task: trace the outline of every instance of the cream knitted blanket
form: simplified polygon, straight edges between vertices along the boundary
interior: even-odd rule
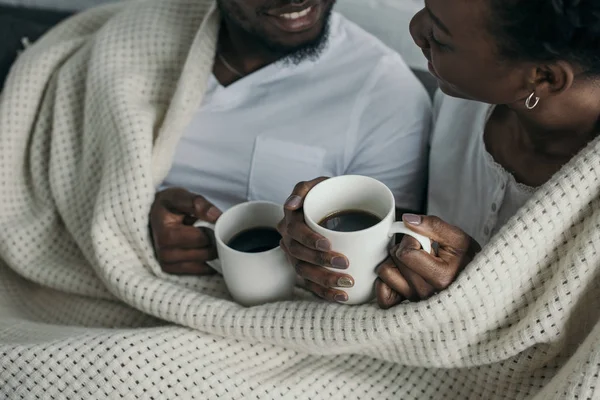
[[[3,90],[0,108],[0,398],[17,399],[187,399],[441,399],[600,398],[600,140],[593,143],[538,192],[482,252],[449,289],[429,300],[382,311],[371,305],[353,307],[323,303],[311,298],[247,309],[230,302],[221,278],[171,277],[163,274],[153,256],[147,218],[155,189],[167,173],[178,137],[201,101],[212,62],[220,19],[208,0],[149,0],[96,9],[75,17],[53,30],[20,57]]]

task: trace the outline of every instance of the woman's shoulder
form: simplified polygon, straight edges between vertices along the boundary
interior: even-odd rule
[[[492,106],[488,104],[479,102],[450,96],[438,90],[434,99],[433,120],[433,136],[443,137],[447,140],[457,139],[457,135],[462,136],[466,135],[472,137],[468,140],[474,139],[475,132],[482,132]]]
[[[483,134],[485,125],[493,106],[488,104],[449,96],[438,90],[434,99],[433,129],[431,137],[431,145],[445,147],[458,141],[465,145],[468,143],[477,144]]]

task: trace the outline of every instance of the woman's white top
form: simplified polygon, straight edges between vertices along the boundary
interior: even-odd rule
[[[428,214],[438,216],[447,222],[459,227],[472,237],[482,246],[503,226],[532,195],[536,189],[517,182],[513,176],[497,163],[486,149],[483,136],[485,127],[494,107],[483,103],[453,98],[438,91],[434,106],[434,128],[431,140],[428,199]]]

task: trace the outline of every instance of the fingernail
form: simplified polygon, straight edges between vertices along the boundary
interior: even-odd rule
[[[343,257],[338,256],[331,258],[331,266],[337,268],[344,269],[348,268],[349,265],[347,259]]]
[[[348,277],[340,277],[337,282],[337,287],[345,288],[349,288],[354,286],[354,282]]]
[[[216,208],[217,207],[211,206],[207,212],[207,217],[213,220],[214,220],[218,219],[221,215],[222,214],[221,211]]]
[[[413,225],[420,225],[422,221],[422,217],[420,215],[410,214],[404,214],[403,217],[402,216],[404,222]]]
[[[316,249],[322,251],[329,251],[331,250],[331,246],[328,240],[326,239],[319,239],[315,244]]]
[[[345,302],[349,299],[348,298],[346,294],[337,294],[334,296],[334,300],[337,302]]]
[[[302,201],[302,198],[296,195],[292,195],[286,200],[285,205],[285,206],[291,208],[295,208],[299,207]]]

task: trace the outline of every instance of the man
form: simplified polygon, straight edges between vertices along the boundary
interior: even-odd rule
[[[426,162],[426,146],[431,104],[425,91],[399,56],[370,35],[332,11],[335,0],[217,0],[222,20],[212,76],[203,103],[178,144],[172,168],[158,194],[151,211],[151,226],[156,253],[164,271],[179,274],[203,274],[213,272],[204,262],[216,258],[216,251],[207,233],[190,226],[197,218],[214,223],[224,209],[248,200],[269,200],[282,204],[297,182],[324,175],[360,174],[380,179],[393,190],[399,208],[413,210],[420,209]]]

